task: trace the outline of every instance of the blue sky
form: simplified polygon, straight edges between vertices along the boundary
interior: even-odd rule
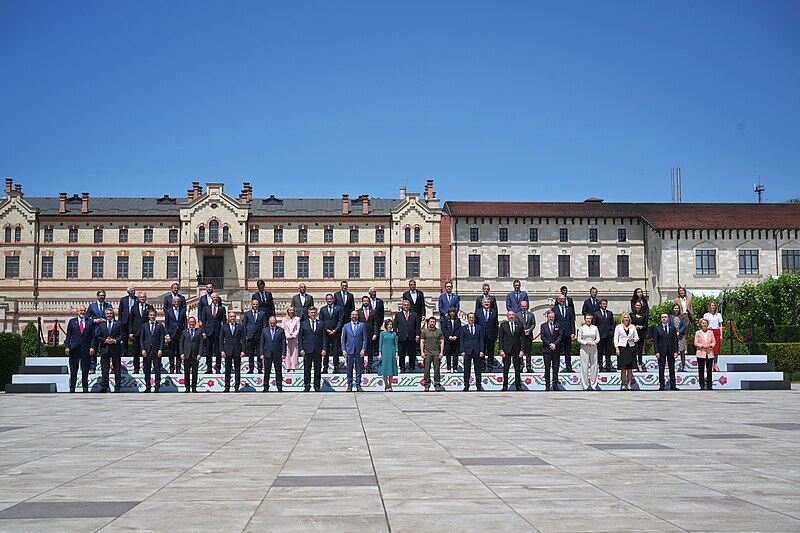
[[[800,196],[800,31],[800,1],[637,1],[507,2],[431,1],[81,2],[0,0],[0,173],[23,183],[26,195],[45,196],[88,191],[94,196],[184,195],[191,181],[224,181],[234,195],[248,179],[259,197],[337,197],[343,193],[395,197],[401,184],[419,192],[429,177],[443,199],[481,200],[579,201],[594,195],[610,201],[670,201],[670,167],[682,167],[684,201],[754,201],[753,184],[761,174],[768,202]]]

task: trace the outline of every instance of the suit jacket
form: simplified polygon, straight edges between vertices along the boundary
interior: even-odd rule
[[[233,333],[231,331],[231,324],[228,323],[221,327],[219,338],[219,348],[220,352],[225,352],[226,356],[240,356],[244,350],[243,341],[244,328],[240,323],[235,325]]]
[[[188,358],[196,358],[200,353],[202,337],[202,331],[196,328],[193,339],[189,329],[186,329],[182,331],[180,338],[180,354],[184,355]]]
[[[179,293],[175,295],[171,292],[164,297],[163,309],[172,308],[173,304],[172,300],[176,295],[180,300],[179,308],[186,309],[186,300],[185,296]]]
[[[198,303],[198,316],[202,316],[203,310],[211,304],[210,299],[210,294],[206,293],[200,296]],[[218,302],[219,305],[223,305],[224,303],[221,297],[219,297]]]
[[[654,350],[656,354],[665,355],[672,355],[678,353],[678,333],[672,323],[668,323],[668,332],[663,331],[663,325],[660,323],[653,327],[653,334]]]
[[[353,293],[348,291],[345,297],[343,297],[341,290],[334,293],[334,305],[338,305],[342,311],[342,323],[349,322],[350,320],[350,314],[355,308],[355,302]]]
[[[394,319],[394,329],[397,333],[398,339],[401,342],[409,340],[415,340],[419,334],[421,325],[419,316],[414,311],[409,311],[409,317],[407,321],[404,312],[402,311],[396,313]]]
[[[291,302],[291,306],[295,308],[296,316],[300,317],[301,322],[307,320],[308,316],[308,310],[314,303],[314,299],[310,294],[306,293],[305,296],[305,303],[302,303],[301,298],[299,293],[293,296]]]
[[[592,302],[592,298],[587,298],[584,302],[582,306],[582,310],[581,315],[584,316],[587,314],[594,315],[594,313],[600,309],[600,301],[597,297]]]
[[[130,313],[128,326],[127,330],[128,334],[140,335],[142,325],[148,321],[148,314],[150,310],[154,309],[152,305],[145,303],[144,307],[144,311],[142,314],[141,309],[140,302],[137,302],[133,307]]]
[[[268,291],[264,291],[263,293],[259,292],[252,293],[251,300],[255,299],[259,301],[259,308],[266,313],[267,318],[272,316],[276,316],[274,299],[272,294]]]
[[[186,309],[178,307],[178,317],[175,316],[174,308],[171,306],[164,308],[165,326],[166,332],[170,337],[172,343],[177,343],[179,340],[180,332],[185,329],[187,324]]]
[[[484,297],[483,293],[476,298],[475,307],[475,313],[476,313],[483,308],[483,303]],[[488,297],[490,301],[490,308],[498,312],[498,307],[496,298],[492,295],[489,295]]]
[[[127,341],[125,335],[124,324],[120,321],[115,319],[109,332],[108,321],[104,321],[97,325],[95,334],[97,343],[99,344],[99,352],[101,356],[117,356],[121,355],[122,343]],[[113,338],[117,342],[114,344],[108,344],[104,342],[108,338]]]
[[[365,324],[366,334],[369,340],[371,340],[372,336],[376,336],[376,342],[377,340],[377,336],[380,332],[380,323],[376,319],[377,317],[375,313],[370,310],[369,311],[368,319],[365,315],[363,306],[358,309],[358,321]]]
[[[694,314],[692,300],[691,296],[687,294],[686,299],[687,309],[687,313],[690,323],[694,323],[695,319]],[[673,301],[673,303],[678,305],[682,310],[682,303],[680,297],[676,297]]]
[[[343,321],[342,308],[334,304],[329,310],[328,304],[320,308],[319,315],[324,325],[325,329],[335,330],[335,334],[339,334],[342,322]]]
[[[270,328],[268,325],[262,331],[259,350],[259,355],[263,356],[266,358],[281,358],[286,355],[286,342],[285,333],[282,327],[276,325],[274,339],[272,338]]]
[[[438,309],[440,316],[440,322],[444,321],[448,311],[449,307],[454,307],[458,313],[460,310],[460,297],[456,294],[451,292],[452,301],[448,300],[448,296],[446,293],[442,293],[439,297],[438,302]]]
[[[370,306],[372,310],[376,313],[376,320],[381,327],[385,319],[385,308],[384,301],[381,299],[376,297],[373,302],[373,298],[370,298]]]
[[[421,320],[427,317],[426,305],[425,304],[425,299],[423,291],[417,290],[416,293],[416,302],[413,301],[411,295],[410,291],[405,291],[402,296],[402,300],[406,300],[410,302],[410,311],[414,311],[418,316]]]
[[[519,312],[521,302],[526,300],[529,304],[529,299],[527,291],[520,290],[518,299],[515,291],[511,291],[507,296],[506,301],[506,310],[509,311]]]
[[[366,350],[368,335],[364,324],[360,322],[355,322],[355,332],[353,329],[353,324],[351,320],[342,325],[341,351],[350,354],[357,354],[362,350]]]
[[[631,299],[631,316],[633,316],[635,309],[635,304],[638,300],[642,303],[641,313],[645,318],[645,323],[648,324],[649,314],[649,306],[648,302],[646,298],[642,298],[641,300],[635,299]]]
[[[253,310],[251,309],[244,313],[241,320],[241,323],[244,328],[244,338],[246,338],[248,342],[258,342],[263,329],[267,324],[266,319],[267,321],[266,313],[259,309],[256,317],[253,316]]]
[[[113,309],[113,305],[109,302],[104,302],[102,308],[100,306],[98,301],[94,301],[88,306],[86,314],[86,318],[92,321],[97,318],[101,318],[105,319],[105,309],[109,308]]]
[[[306,351],[306,354],[321,354],[324,344],[324,335],[325,327],[321,320],[317,319],[316,322],[316,331],[312,331],[310,319],[301,323],[299,337],[298,336],[299,350]]]
[[[446,345],[451,343],[458,344],[458,339],[462,325],[460,320],[457,316],[452,323],[448,317],[444,319],[441,324],[441,331],[444,336]],[[448,337],[453,336],[457,337],[456,341],[450,341]]]
[[[514,332],[512,335],[509,321],[505,321],[500,325],[498,338],[500,345],[500,350],[504,352],[507,355],[518,355],[521,351],[523,330],[515,319],[515,327]]]
[[[497,339],[498,335],[498,325],[499,325],[497,312],[490,308],[488,321],[486,317],[483,308],[475,313],[475,322],[482,327],[485,336],[492,341]]]
[[[612,338],[614,334],[615,324],[613,313],[606,309],[606,318],[603,318],[603,314],[602,310],[599,310],[593,314],[592,324],[596,326],[600,334],[600,338],[603,340]]]
[[[523,339],[524,341],[526,336],[528,341],[532,341],[532,340],[535,335],[533,332],[536,326],[536,319],[534,313],[527,311],[526,317],[524,319],[522,312],[517,313],[515,317],[516,320],[524,330],[529,331],[529,335],[523,335]]]
[[[88,355],[94,339],[95,331],[94,324],[84,316],[84,330],[81,334],[80,327],[78,316],[69,320],[64,343],[65,347],[70,349],[71,355]]]
[[[553,327],[553,332],[551,335],[549,322],[546,321],[542,323],[540,330],[540,338],[542,342],[542,353],[547,354],[551,353],[549,346],[549,344],[556,344],[556,354],[558,351],[562,336],[561,328],[557,322],[554,322]]]
[[[150,325],[149,321],[143,324],[140,331],[140,349],[147,352],[148,355],[152,356],[157,355],[157,352],[163,350],[164,346],[164,342],[165,330],[163,325],[155,321],[153,333],[150,332]]]
[[[211,336],[218,334],[221,329],[222,325],[226,323],[226,315],[227,315],[225,307],[218,305],[216,315],[216,317],[213,316],[213,306],[208,306],[203,309],[201,317],[203,333],[210,337]]]
[[[460,328],[459,335],[459,341],[460,351],[467,356],[478,355],[483,352],[484,346],[484,334],[483,329],[479,324],[474,324],[474,332],[470,333],[470,324],[465,324]]]
[[[560,324],[563,336],[564,335],[570,336],[576,333],[575,322],[575,312],[574,307],[569,307],[567,304],[564,308],[564,314],[562,314],[560,305],[556,305],[551,309],[555,314],[555,322]]]
[[[130,297],[131,296],[127,295],[120,299],[117,309],[118,309],[118,314],[117,318],[121,321],[126,328],[126,333],[128,324],[129,326],[129,321],[130,313],[132,310],[130,303]],[[134,305],[138,303],[138,299],[134,298]]]
[[[575,309],[574,302],[572,298],[567,296],[566,301],[566,306],[571,308],[574,313]],[[559,301],[557,297],[554,301],[554,306],[559,306]]]

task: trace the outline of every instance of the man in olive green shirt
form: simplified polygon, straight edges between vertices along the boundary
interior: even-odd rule
[[[434,317],[429,317],[427,321],[427,327],[420,333],[420,346],[424,361],[424,390],[428,393],[430,386],[430,374],[431,364],[434,368],[435,390],[440,392],[441,388],[441,368],[440,360],[443,355],[444,342],[444,338],[440,330],[436,327],[437,319]]]

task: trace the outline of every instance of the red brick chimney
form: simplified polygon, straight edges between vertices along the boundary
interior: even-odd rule
[[[66,206],[66,202],[67,194],[64,192],[60,193],[59,194],[59,213],[66,213],[67,211]]]
[[[89,211],[88,203],[89,199],[89,194],[88,192],[84,192],[82,193],[81,202],[81,212],[84,213],[88,213]]]
[[[347,194],[343,194],[342,197],[342,214],[347,215],[349,214],[350,210],[349,199],[349,195]]]
[[[429,178],[426,183],[424,195],[424,199],[427,200],[431,199],[435,197],[435,193],[433,191],[433,180]]]
[[[361,200],[362,212],[363,215],[368,215],[369,213],[369,196],[365,194],[361,196]]]
[[[6,194],[11,192],[13,184],[13,178],[5,178],[5,190]]]
[[[240,202],[244,203],[248,203],[252,201],[252,187],[249,182],[243,182],[243,188],[239,196]]]

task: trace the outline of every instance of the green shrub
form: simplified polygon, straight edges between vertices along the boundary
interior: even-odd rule
[[[44,345],[42,351],[42,356],[51,357],[66,357],[63,345]]]
[[[17,372],[22,360],[21,357],[21,350],[22,344],[20,335],[13,333],[0,333],[0,390],[5,390],[5,385],[11,382],[12,375]]]
[[[35,357],[37,354],[37,350],[39,342],[39,334],[38,329],[35,323],[32,321],[26,325],[21,334],[21,354],[24,362],[26,357]]]
[[[782,371],[787,377],[800,372],[800,343],[764,343],[758,346],[768,358],[769,361],[774,363],[777,370]]]
[[[754,333],[758,342],[781,343],[787,343],[800,342],[800,326],[792,325],[775,325],[773,333],[767,333],[765,327],[761,326],[755,328]]]

